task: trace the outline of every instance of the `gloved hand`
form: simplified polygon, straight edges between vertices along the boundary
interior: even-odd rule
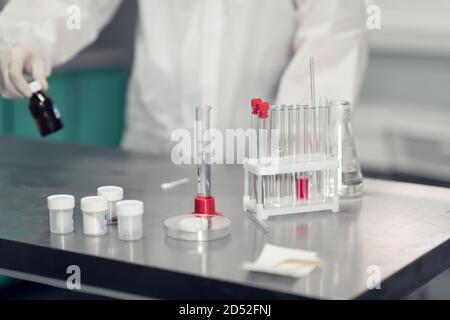
[[[46,79],[46,66],[43,52],[35,47],[19,44],[4,52],[0,57],[0,71],[1,75],[0,80],[0,92],[3,97],[8,99],[23,98],[29,98],[32,94],[25,76],[31,76],[32,79],[38,81],[45,92],[48,88],[48,83]]]

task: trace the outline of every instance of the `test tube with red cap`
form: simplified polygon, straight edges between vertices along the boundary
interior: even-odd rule
[[[269,104],[266,102],[262,102],[259,107],[258,118],[259,116],[258,125],[258,144],[257,148],[258,160],[261,165],[270,165],[269,150]],[[267,202],[269,198],[268,189],[268,184],[269,182],[268,177],[260,176],[258,177],[257,198],[257,203],[267,206]]]
[[[269,145],[268,133],[269,125],[269,104],[266,102],[262,102],[259,107],[258,118],[259,116],[258,129],[258,159],[260,163],[264,165],[268,165],[268,159],[269,153],[268,155]]]
[[[263,101],[259,98],[255,98],[251,100],[251,133],[250,137],[251,137],[250,141],[249,156],[250,159],[255,159],[257,156],[256,149],[257,151],[257,131],[258,127],[259,111],[260,105]]]
[[[259,98],[255,98],[251,100],[251,128],[249,146],[248,151],[249,149],[249,159],[257,159],[258,128],[259,111],[260,105],[263,101]],[[254,200],[257,196],[257,178],[250,174],[249,181],[249,185],[251,186],[249,194],[250,199]]]

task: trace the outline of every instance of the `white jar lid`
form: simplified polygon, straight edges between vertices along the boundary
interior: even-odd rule
[[[41,91],[43,89],[41,85],[38,81],[34,81],[30,83],[29,82],[29,87],[32,92],[33,93],[35,93]]]
[[[144,205],[142,201],[132,200],[127,200],[125,201],[121,201],[116,204],[116,212],[118,216],[138,216],[143,214],[144,212]]]
[[[92,197],[86,197],[81,199],[81,210],[84,212],[99,212],[106,211],[108,207],[108,204],[106,199],[102,197],[94,196],[90,196]]]
[[[75,197],[71,195],[52,195],[47,198],[48,208],[50,210],[66,210],[73,209],[75,206]]]
[[[102,186],[104,187],[99,187],[97,190],[97,195],[105,198],[109,201],[119,201],[123,199],[123,188],[115,186]]]

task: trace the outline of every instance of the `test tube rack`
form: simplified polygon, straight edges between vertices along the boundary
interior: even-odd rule
[[[311,107],[307,105],[296,105],[272,106],[269,113],[267,103],[255,98],[252,102],[252,135],[250,141],[250,156],[244,160],[244,192],[243,201],[244,211],[249,211],[255,214],[257,219],[266,221],[269,217],[289,214],[325,211],[339,212],[338,182],[340,163],[338,159],[336,149],[338,145],[338,129],[330,112],[330,108],[327,99],[318,107]],[[254,120],[260,121],[255,124]]]
[[[339,161],[336,159],[318,160],[308,159],[286,159],[271,161],[269,160],[264,164],[259,163],[258,159],[244,159],[244,192],[243,201],[244,211],[249,211],[255,214],[259,220],[266,220],[271,217],[290,214],[316,212],[321,211],[331,211],[335,213],[339,211],[339,197],[336,191],[338,186],[338,175]],[[264,193],[264,177],[274,177],[278,175],[294,175],[303,173],[307,174],[313,172],[327,173],[327,184],[325,189],[334,190],[334,192],[330,192],[329,196],[317,200],[313,199],[302,201],[291,202],[290,199],[286,199],[285,203],[279,206],[267,205],[264,203],[257,203],[257,200],[250,197],[250,193],[252,176],[256,179],[257,192]]]

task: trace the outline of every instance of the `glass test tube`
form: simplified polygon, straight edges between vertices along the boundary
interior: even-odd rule
[[[326,98],[321,98],[321,100],[318,108],[319,136],[319,153],[320,159],[324,160],[328,160],[331,154],[330,145],[331,120],[330,113],[330,109],[328,101]],[[329,180],[330,174],[329,170],[325,170],[319,173],[318,187],[319,187],[319,193],[322,203],[328,200],[330,193],[330,182]]]
[[[284,161],[288,160],[292,156],[291,151],[290,130],[290,122],[292,107],[291,105],[282,105],[284,116],[284,124],[281,130],[282,137],[282,141],[284,148]],[[281,174],[281,186],[282,202],[283,206],[289,205],[289,196],[291,192],[291,183],[290,174]]]
[[[268,103],[264,102],[260,104],[258,126],[258,160],[261,165],[270,165],[269,150],[270,150],[269,139],[269,107]],[[257,184],[257,203],[262,205],[266,207],[268,203],[267,204],[268,194],[268,181],[267,176],[259,176]]]
[[[314,160],[319,158],[318,154],[319,152],[319,128],[318,109],[316,104],[315,95],[315,66],[314,59],[312,56],[310,59],[310,74],[311,96],[311,107],[313,111],[311,113],[312,119],[309,120],[310,129],[308,134],[311,134],[310,139],[312,143],[310,144],[311,148],[309,152],[309,156]],[[316,201],[320,196],[320,176],[318,171],[310,173],[309,183],[310,187],[309,188],[310,192],[309,196],[309,200]]]
[[[283,140],[284,116],[284,108],[280,106],[273,106],[271,109],[271,158],[275,161],[280,161],[285,155],[284,144]],[[277,207],[282,207],[282,175],[278,175],[270,177],[271,201],[272,206]]]
[[[253,114],[253,111],[251,114],[251,127],[249,149],[249,159],[255,159],[256,157],[256,152],[257,136],[256,132],[257,128],[257,115]],[[256,191],[255,192],[256,186],[256,178],[255,180],[253,174],[250,174],[249,177],[249,194],[250,200],[251,200],[255,199]]]
[[[297,161],[302,159],[304,156],[305,145],[304,142],[304,105],[298,104],[291,107],[290,123],[289,127],[291,143],[290,152],[292,159]],[[301,186],[304,182],[302,172],[292,174],[290,179],[291,185],[290,195],[291,197],[291,201],[290,205],[297,205],[303,197],[304,187]]]
[[[285,152],[285,161],[291,161],[295,159],[296,141],[295,133],[296,131],[296,106],[292,105],[284,105],[284,124],[282,132]],[[282,189],[283,199],[284,205],[288,206],[292,206],[295,202],[295,174],[290,173],[288,174],[283,174],[281,178],[282,182]]]
[[[297,104],[295,107],[294,115],[296,119],[295,142],[295,158],[302,161],[305,159],[305,152],[306,148],[305,141],[306,130],[305,129],[305,107],[308,105],[301,104]],[[306,176],[304,172],[297,172],[295,175],[295,189],[295,204],[298,205],[302,203],[306,199],[308,183],[304,184],[307,180]]]
[[[305,122],[305,160],[311,161],[316,158],[317,148],[317,136],[316,125],[317,127],[316,118],[316,108],[312,106],[308,106],[304,108]],[[316,177],[315,172],[309,172],[304,174],[303,189],[303,200],[311,201],[315,197]]]
[[[249,146],[248,151],[249,149],[249,159],[257,159],[257,147],[258,139],[257,137],[258,119],[259,106],[262,101],[261,99],[252,99],[251,104],[251,128]],[[249,174],[249,196],[250,200],[256,200],[257,179],[253,174]]]
[[[198,106],[196,109],[196,142],[198,162],[197,175],[197,196],[211,196],[211,157],[209,148],[210,138],[210,127],[211,111],[212,107],[208,106]]]
[[[261,165],[268,165],[269,159],[268,160],[269,154],[269,144],[268,125],[269,121],[267,119],[263,119],[259,118],[258,122],[258,159]]]
[[[257,152],[257,140],[258,142],[257,136],[258,122],[259,118],[258,116],[260,105],[263,101],[260,99],[252,99],[251,104],[251,130],[250,137],[249,158],[252,159],[256,159],[258,155]]]
[[[309,160],[309,150],[311,149],[309,137],[309,124],[310,108],[308,104],[298,104],[299,110],[298,119],[299,127],[297,141],[299,145],[297,156],[301,158],[303,162]],[[301,204],[309,199],[309,173],[305,172],[301,172],[297,174],[296,183],[296,192],[297,204]]]

